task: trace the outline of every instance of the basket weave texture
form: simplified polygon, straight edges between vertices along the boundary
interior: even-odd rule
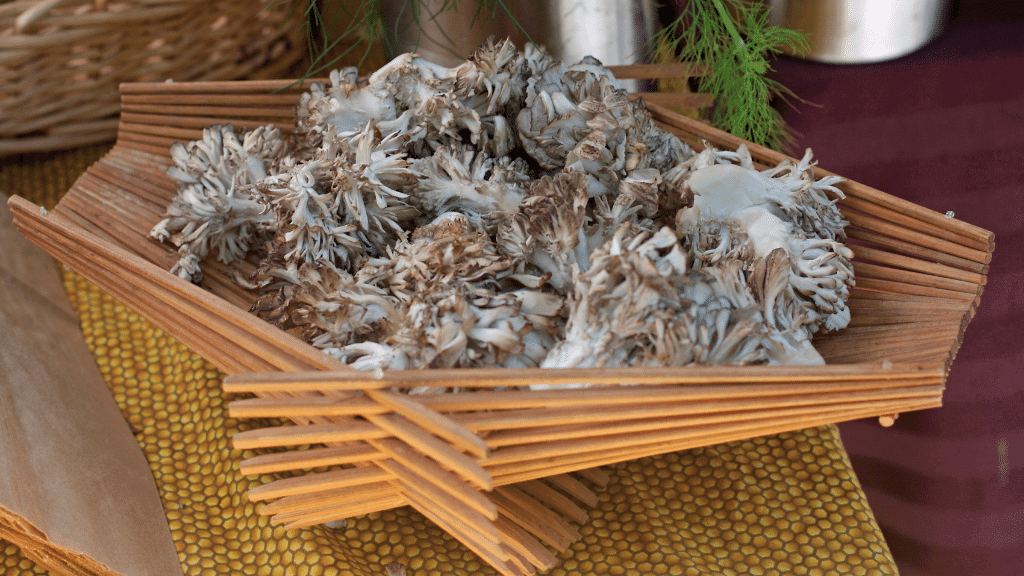
[[[301,11],[289,18],[290,4],[265,0],[244,3],[231,0],[1,0],[0,5],[0,155],[67,148],[115,139],[117,131],[117,116],[120,109],[119,83],[134,81],[198,81],[286,77],[294,74],[293,68],[305,55]]]
[[[223,266],[207,265],[202,288],[167,273],[177,254],[146,237],[177,190],[165,173],[172,141],[199,139],[203,127],[221,122],[245,129],[273,121],[286,127],[301,87],[266,81],[181,84],[135,84],[122,86],[125,106],[116,147],[81,178],[49,215],[19,198],[11,202],[16,224],[30,239],[204,356],[226,374],[225,392],[253,392],[259,398],[233,401],[228,412],[235,418],[288,418],[293,425],[260,427],[234,435],[235,449],[293,448],[311,443],[324,449],[263,454],[242,462],[243,472],[268,474],[343,465],[349,467],[277,479],[249,490],[250,501],[275,500],[259,511],[287,527],[296,528],[408,504],[463,543],[501,573],[514,576],[551,568],[556,560],[539,542],[564,551],[579,534],[559,521],[559,500],[536,482],[649,456],[870,416],[940,406],[946,373],[979,303],[994,245],[992,233],[853,182],[841,184],[857,281],[850,303],[853,320],[848,328],[815,342],[829,367],[740,367],[543,371],[424,371],[414,374],[361,375],[292,336],[246,313],[253,296],[235,287]],[[596,386],[584,391],[478,391],[440,397],[404,397],[387,389],[416,378],[438,378],[474,389],[550,381],[593,382]],[[756,163],[776,164],[786,157],[649,104],[657,122],[698,147],[709,143],[721,149],[747,145]]]

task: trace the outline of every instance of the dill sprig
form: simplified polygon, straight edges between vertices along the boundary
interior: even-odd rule
[[[752,142],[778,150],[791,139],[780,113],[771,106],[773,96],[785,97],[793,95],[790,91],[766,75],[771,69],[768,58],[787,49],[798,52],[807,48],[806,36],[798,32],[770,25],[768,9],[761,3],[744,0],[688,0],[679,7],[679,16],[674,22],[657,33],[656,40],[665,44],[680,60],[710,67],[710,73],[698,80],[698,90],[712,94],[716,104],[710,121],[717,127]]]

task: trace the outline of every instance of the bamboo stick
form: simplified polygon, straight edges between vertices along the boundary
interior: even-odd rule
[[[295,372],[236,374],[226,376],[224,384],[225,391],[239,393],[264,391],[343,390],[368,390],[425,386],[485,388],[526,386],[540,382],[552,384],[571,384],[581,382],[607,386],[629,384],[664,385],[729,383],[736,381],[739,370],[746,380],[768,383],[787,382],[806,382],[819,380],[840,381],[854,381],[864,378],[897,380],[939,374],[933,367],[923,365],[891,366],[880,372],[878,364],[854,366],[745,366],[740,370],[730,366],[699,366],[652,368],[522,369],[490,368],[470,368],[455,370],[396,370],[374,373],[347,370],[340,372]]]
[[[248,117],[232,116],[198,117],[167,116],[130,112],[121,112],[122,128],[138,133],[176,136],[180,134],[191,134],[197,129],[201,135],[204,129],[215,125],[224,126],[230,125],[236,130],[247,130],[271,124],[276,125],[282,121],[281,115],[273,115],[269,117]],[[290,122],[284,125],[290,129]]]
[[[945,365],[949,359],[951,339],[941,343],[918,348],[897,348],[886,351],[886,358],[893,362],[911,361],[930,362]],[[877,351],[860,352],[848,349],[843,352],[844,361],[855,362],[860,362],[869,357],[877,357]]]
[[[840,206],[868,214],[880,218],[896,226],[902,226],[935,238],[939,238],[980,251],[987,251],[990,239],[986,238],[965,236],[956,230],[945,226],[949,221],[939,223],[923,221],[889,207],[874,203],[866,199],[851,195],[839,201]]]
[[[293,109],[298,100],[298,94],[282,93],[269,93],[241,92],[226,94],[183,92],[165,93],[154,92],[122,93],[122,105],[148,104],[167,105],[185,105],[263,107],[269,106]]]
[[[153,222],[159,221],[164,215],[170,199],[176,192],[176,188],[165,182],[160,182],[146,171],[134,169],[118,162],[114,158],[94,164],[86,173],[107,185],[121,188],[142,189],[146,191],[129,196],[139,201],[139,206],[146,206],[146,213],[151,215]],[[140,236],[148,234],[148,226],[136,231]],[[113,196],[110,192],[105,190],[107,196]],[[121,197],[130,197],[122,193]],[[164,193],[157,193],[161,188]]]
[[[624,445],[632,441],[626,436],[642,433],[658,433],[725,423],[739,423],[750,420],[772,416],[806,415],[841,409],[853,410],[861,407],[876,409],[879,414],[890,412],[889,407],[895,402],[940,396],[941,388],[937,393],[887,399],[875,402],[855,402],[826,406],[816,405],[770,410],[753,410],[729,412],[709,412],[704,415],[691,415],[686,418],[667,417],[624,420],[602,426],[583,426],[553,425],[503,430],[488,437],[488,442],[498,454],[484,463],[488,469],[503,462],[507,458],[536,459],[529,456],[533,451],[556,450],[562,452],[570,452],[581,446],[570,446],[568,442],[606,441],[605,436],[619,435],[618,440]],[[524,456],[513,450],[520,450]]]
[[[106,161],[151,174],[155,177],[163,177],[167,185],[171,185],[176,190],[176,186],[166,179],[166,169],[175,163],[171,160],[169,149],[162,149],[157,153],[153,153],[120,143],[116,143],[114,147],[101,161]],[[172,197],[174,193],[168,196],[168,200]]]
[[[154,153],[163,150],[167,150],[176,142],[183,142],[181,138],[143,134],[123,127],[119,127],[118,138],[119,140],[138,148],[147,150]],[[198,139],[198,133],[195,138],[185,139],[185,141]]]
[[[549,476],[542,477],[542,481],[547,482],[564,493],[576,499],[589,507],[594,507],[598,504],[599,500],[598,496],[591,490],[570,474],[566,473],[556,473]]]
[[[166,145],[160,145],[150,142],[131,142],[129,138],[123,138],[120,134],[117,139],[121,146],[132,145],[132,149],[137,151],[142,152],[156,156],[165,156],[169,148],[173,141],[166,142]]]
[[[344,518],[349,518],[366,514],[392,509],[406,505],[405,499],[397,495],[383,495],[354,502],[349,502],[328,508],[324,508],[307,514],[299,515],[284,515],[271,517],[271,522],[275,524],[284,524],[285,530],[292,530],[305,528]]]
[[[314,468],[366,462],[383,458],[382,454],[368,445],[357,445],[333,446],[303,450],[263,454],[243,460],[240,464],[240,472],[245,475],[257,475]]]
[[[229,112],[233,115],[249,118],[276,118],[283,122],[294,123],[294,106],[290,107],[276,106],[254,107],[203,105],[149,104],[127,104],[121,107],[122,114],[126,112],[132,113],[162,115],[177,117],[227,117]]]
[[[880,390],[912,386],[922,386],[941,381],[942,374],[934,373],[911,379],[891,380],[830,381],[765,384],[754,382],[736,382],[716,385],[654,386],[647,385],[554,390],[550,391],[513,390],[426,394],[408,397],[410,402],[415,402],[449,414],[455,422],[465,423],[474,421],[482,416],[460,416],[453,413],[540,408],[552,409],[580,407],[631,406],[672,402],[720,400],[752,398],[767,398],[826,393],[854,393],[860,390]],[[302,398],[280,400],[279,404],[290,406],[289,410],[254,413],[254,417],[286,416],[312,413],[323,401],[315,398],[308,408]],[[869,334],[867,338],[884,339],[883,335],[876,331]],[[900,331],[893,329],[892,338],[896,337]],[[922,333],[934,334],[934,329]]]
[[[252,488],[248,492],[249,500],[253,502],[289,496],[309,493],[370,483],[388,481],[393,477],[390,473],[378,468],[351,468],[340,470],[317,473],[277,480]]]
[[[904,328],[908,332],[900,339],[905,340],[916,335],[925,335],[930,334],[919,325],[922,318],[928,318],[932,321],[944,322],[955,326],[962,315],[949,312],[937,311],[932,315],[925,312],[918,313],[906,312],[895,312],[887,315],[884,310],[857,310],[857,321],[851,320],[848,326],[854,328],[869,326],[889,326],[895,328]]]
[[[817,416],[775,420],[773,427],[765,426],[762,421],[720,428],[703,435],[688,436],[684,435],[648,444],[640,444],[618,449],[599,449],[558,458],[549,458],[530,462],[496,466],[492,470],[496,484],[501,485],[512,484],[540,478],[547,478],[552,475],[566,473],[667,453],[720,443],[725,443],[744,439],[874,416],[870,411],[824,413]],[[919,410],[941,406],[940,401],[904,406],[902,411]]]
[[[868,289],[857,285],[850,293],[850,301],[861,300],[869,300],[884,301],[904,303],[917,303],[942,305],[947,304],[964,305],[962,298],[955,299],[898,293]]]
[[[858,381],[831,381],[827,378],[817,382],[804,382],[762,383],[756,380],[740,381],[724,384],[665,386],[652,386],[646,385],[611,387],[598,387],[544,391],[533,390],[461,392],[457,394],[434,394],[420,396],[418,400],[444,413],[537,408],[579,407],[584,408],[606,405],[633,405],[714,398],[719,399],[731,399],[749,397],[771,397],[815,393],[828,393],[889,388],[910,385],[925,385],[942,379],[942,372],[924,376],[894,380],[865,379]]]
[[[851,319],[849,327],[899,325],[905,328],[908,334],[924,334],[928,333],[919,326],[919,321],[925,318],[930,322],[942,322],[946,324],[956,326],[963,313],[957,313],[953,311],[937,309],[933,312],[908,310],[901,311],[887,310],[883,308],[870,309],[860,309],[851,307],[851,316],[858,316],[856,323]]]
[[[850,326],[835,332],[827,332],[815,336],[814,343],[831,340],[840,340],[851,337],[874,335],[883,336],[897,336],[909,328],[889,325]],[[928,321],[917,322],[909,332],[915,336],[934,333],[949,328],[949,323],[944,321]]]
[[[388,433],[373,424],[353,420],[348,423],[315,424],[278,426],[248,430],[236,433],[232,438],[232,446],[239,450],[285,447],[312,444],[378,439],[388,437]]]
[[[610,481],[610,477],[604,470],[599,467],[593,467],[595,468],[584,469],[577,472],[580,476],[601,487],[605,487]]]
[[[303,91],[308,90],[313,82],[327,83],[330,79],[324,78],[313,78],[300,81],[285,79],[184,82],[131,82],[119,84],[120,95],[155,94],[231,94],[272,93],[286,90],[296,93],[295,98]]]
[[[517,569],[526,574],[536,574],[536,567],[524,556],[519,553],[507,543],[503,541],[502,544],[504,550],[506,551],[510,558],[509,563],[515,565]]]
[[[413,449],[409,446],[396,440],[387,439],[379,441],[371,441],[370,445],[387,454],[410,469],[417,472],[424,478],[433,483],[439,488],[449,491],[455,497],[487,517],[493,519],[497,512],[493,503],[479,491],[474,489],[456,474],[441,467],[438,462],[429,458]]]
[[[601,428],[600,434],[582,438],[573,438],[571,429],[550,427],[539,432],[531,431],[510,431],[490,436],[487,441],[493,445],[504,439],[510,442],[508,446],[493,450],[484,463],[490,469],[495,466],[596,450],[606,450],[697,433],[704,435],[707,430],[733,425],[764,421],[770,424],[771,420],[798,417],[805,418],[825,413],[877,411],[881,414],[899,412],[895,407],[908,404],[897,400],[884,400],[830,405],[827,410],[815,406],[766,411],[750,411],[742,413],[716,413],[684,420],[666,419],[627,423]],[[918,398],[909,403],[921,403]]]
[[[855,348],[859,347],[864,350],[869,350],[878,357],[884,356],[890,347],[896,345],[915,345],[945,341],[956,337],[956,330],[947,327],[937,332],[930,333],[923,331],[918,334],[910,336],[894,334],[881,337],[870,334],[858,335],[846,335],[841,339],[817,339],[816,347],[823,346],[829,344]]]
[[[508,551],[502,548],[500,542],[487,541],[471,530],[457,518],[439,512],[421,498],[413,494],[406,494],[410,505],[458,540],[469,549],[487,561],[500,572],[516,576],[526,573],[510,563],[510,557]]]
[[[278,398],[252,398],[232,401],[228,403],[228,415],[233,418],[285,418],[295,415],[318,416],[353,416],[367,414],[383,414],[391,411],[387,408],[367,398],[353,395],[349,397],[300,397]]]
[[[499,518],[495,521],[495,525],[499,531],[503,540],[513,550],[517,552],[539,569],[546,571],[554,567],[558,560],[550,551],[528,533],[520,526],[505,516],[499,514]]]
[[[107,201],[102,208],[109,213],[114,211],[127,212],[131,215],[126,221],[121,221],[122,225],[132,230],[138,236],[148,236],[149,226],[145,226],[140,229],[131,225],[141,220],[146,224],[154,223],[162,218],[166,209],[166,198],[176,193],[176,189],[166,185],[162,186],[152,178],[139,178],[140,171],[129,172],[124,166],[113,167],[104,161],[95,164],[77,181],[77,185],[84,191],[97,198],[102,198]],[[144,188],[151,191],[162,188],[165,193],[159,195],[153,194],[126,194],[123,189]],[[139,209],[140,213],[130,212]]]
[[[856,258],[894,267],[945,278],[953,279],[975,285],[984,285],[986,281],[986,275],[980,273],[954,268],[945,264],[929,262],[915,258],[896,254],[883,250],[861,245],[850,245]]]
[[[982,258],[982,263],[972,260],[949,254],[933,248],[928,248],[909,242],[892,237],[886,234],[863,228],[847,227],[845,231],[849,240],[866,242],[881,249],[892,250],[899,254],[944,264],[953,268],[981,274],[987,274],[990,257]],[[849,247],[854,248],[858,245],[848,241]]]
[[[374,499],[395,497],[398,493],[393,489],[392,482],[382,481],[307,493],[293,496],[286,496],[264,505],[258,511],[261,516],[278,516],[278,520],[287,520],[289,517],[281,517],[282,514],[298,515],[305,515],[328,507],[335,508]]]
[[[847,218],[852,226],[867,229],[877,233],[886,235],[898,240],[917,245],[924,248],[942,252],[968,260],[988,265],[991,259],[991,253],[943,239],[937,238],[910,228],[899,226],[869,214],[850,211],[846,211],[842,214]]]
[[[491,494],[491,498],[497,506],[501,514],[508,517],[531,534],[537,537],[543,542],[560,550],[564,550],[581,536],[578,532],[561,518],[546,508],[538,504],[521,491],[512,487],[501,487],[494,490]]]
[[[865,277],[889,280],[922,286],[966,293],[972,296],[978,292],[979,284],[954,279],[938,277],[933,275],[887,267],[860,261],[853,261],[855,278],[859,279]]]
[[[902,300],[890,299],[851,297],[847,302],[851,310],[859,312],[886,311],[910,313],[918,316],[932,312],[948,312],[957,315],[961,315],[969,309],[969,304],[962,300],[953,300],[933,298],[925,299],[912,299]]]
[[[514,409],[460,415],[457,420],[469,429],[478,432],[486,430],[493,431],[540,427],[555,424],[566,428],[597,427],[607,423],[620,423],[626,421],[672,417],[680,417],[711,412],[726,412],[757,409],[769,410],[797,406],[840,404],[855,398],[859,400],[891,399],[931,395],[941,391],[941,383],[907,388],[901,388],[830,394],[812,394],[765,398],[753,393],[748,398],[737,400],[724,400],[713,396],[676,402],[638,402],[624,405],[608,406],[592,406],[583,411],[577,407]],[[486,439],[490,446],[495,447],[496,436],[492,435]]]
[[[201,140],[203,136],[203,128],[193,128],[162,125],[131,123],[122,120],[119,126],[119,133],[130,134],[141,136],[151,136],[171,139],[177,141],[187,142],[190,141]],[[251,121],[241,121],[234,126],[239,126],[247,129],[256,127],[261,124]]]
[[[488,447],[480,438],[455,421],[436,412],[423,404],[396,393],[388,391],[368,390],[364,393],[379,404],[388,407],[425,430],[447,441],[456,447],[468,452],[477,457],[485,457],[488,452]]]
[[[429,434],[399,415],[368,415],[367,419],[382,433],[396,437],[443,466],[483,490],[489,490],[493,488],[491,478],[483,468],[472,458],[455,449],[449,444]]]
[[[889,279],[881,278],[857,277],[857,283],[861,288],[886,292],[892,292],[922,296],[927,296],[951,299],[956,299],[967,302],[972,302],[977,298],[977,293],[970,293],[905,283]]]
[[[140,250],[140,256],[144,255],[150,258],[165,262],[173,262],[172,255],[163,250],[155,250],[148,238],[140,238],[136,232],[130,230],[126,230],[124,226],[115,224],[109,224],[109,228],[105,229],[102,237],[105,241],[126,246],[137,246]],[[66,208],[73,209],[78,225],[85,224],[91,226],[95,226],[97,222],[103,223],[112,221],[108,213],[103,212],[99,207],[103,205],[89,199],[86,193],[62,206]]]
[[[491,521],[498,519],[496,510],[492,515],[488,516],[466,505],[447,490],[440,487],[393,460],[386,460],[381,463],[382,468],[394,474],[400,482],[399,488],[403,494],[414,494],[436,511],[458,518],[473,531],[492,542],[501,542],[500,533]]]
[[[580,524],[586,523],[589,518],[587,511],[580,507],[566,495],[539,480],[532,480],[518,484],[517,487],[552,510],[557,512]]]

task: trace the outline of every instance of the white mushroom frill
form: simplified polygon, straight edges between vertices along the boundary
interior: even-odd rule
[[[701,364],[821,364],[810,342],[816,332],[843,328],[851,321],[846,301],[855,280],[837,201],[839,177],[815,178],[811,155],[759,171],[745,148],[723,152],[706,145],[700,153],[656,125],[641,100],[630,100],[612,74],[592,57],[568,67],[532,45],[521,54],[510,42],[487,41],[461,66],[445,68],[405,53],[363,80],[351,69],[331,73],[329,85],[314,84],[297,104],[295,131],[288,137],[272,126],[237,133],[229,126],[210,127],[199,141],[173,146],[171,175],[180,191],[151,235],[179,250],[175,274],[199,283],[203,259],[215,257],[225,264],[249,262],[236,268],[237,283],[254,292],[254,312],[358,369],[649,366]]]

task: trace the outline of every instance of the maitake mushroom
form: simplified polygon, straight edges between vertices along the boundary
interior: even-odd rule
[[[650,366],[700,364],[821,364],[809,340],[817,331],[843,329],[850,320],[846,304],[853,281],[850,250],[843,246],[845,221],[836,207],[839,177],[814,178],[811,155],[760,171],[745,148],[725,152],[706,145],[700,153],[656,125],[641,100],[630,100],[614,76],[593,57],[567,66],[530,44],[522,54],[509,42],[486,42],[460,66],[445,68],[405,53],[363,80],[353,68],[331,73],[329,85],[313,84],[297,105],[295,131],[289,139],[271,126],[236,134],[229,125],[207,128],[201,141],[173,146],[171,174],[181,191],[151,235],[179,249],[175,274],[199,282],[201,261],[211,255],[228,264],[247,258],[256,271],[236,281],[256,293],[254,312],[360,370],[489,366],[525,367]]]

